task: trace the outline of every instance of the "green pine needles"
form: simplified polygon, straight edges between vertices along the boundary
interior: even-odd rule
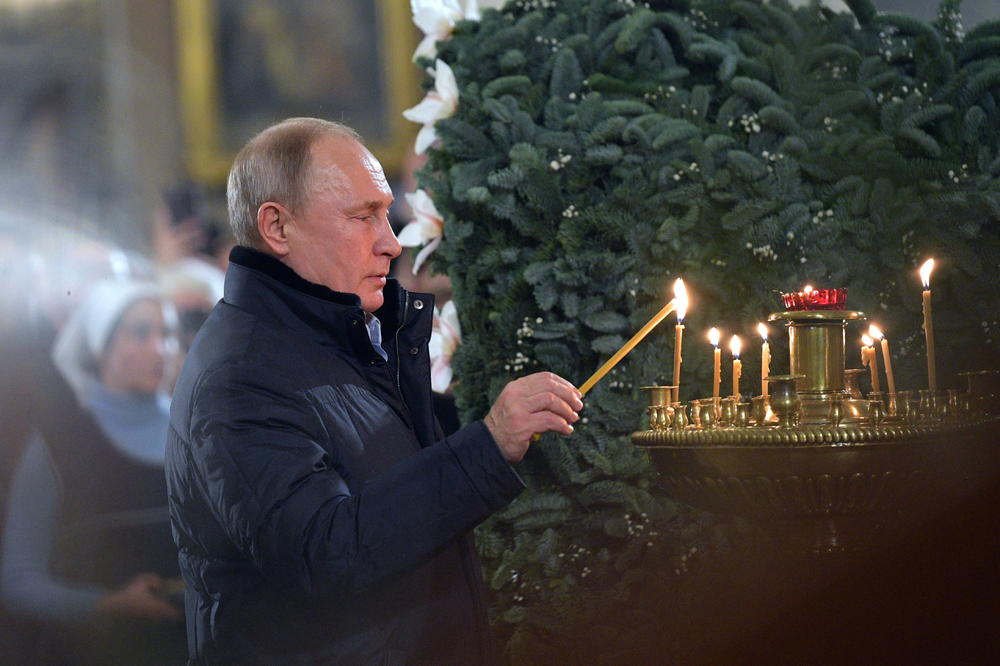
[[[710,392],[711,354],[703,332],[714,325],[752,341],[755,324],[780,306],[773,292],[813,285],[850,288],[850,307],[870,312],[893,342],[898,384],[911,389],[925,386],[917,265],[929,255],[940,262],[933,279],[939,364],[947,384],[959,386],[953,372],[988,367],[1000,356],[1000,21],[988,22],[963,35],[956,0],[945,1],[936,23],[876,11],[870,0],[849,0],[853,15],[758,0],[516,0],[474,22],[462,22],[438,53],[453,69],[461,94],[457,114],[435,125],[441,140],[420,178],[445,220],[444,240],[432,263],[452,278],[464,337],[455,359],[459,406],[467,419],[482,414],[507,380],[547,368],[579,384],[669,299],[670,283],[682,275],[692,296],[685,341],[682,400]],[[684,557],[703,535],[691,513],[662,495],[646,459],[629,444],[628,433],[641,427],[646,397],[637,387],[671,380],[672,329],[664,324],[588,395],[584,419],[571,438],[545,437],[521,466],[529,492],[479,530],[479,541],[508,658],[520,664],[585,653],[590,663],[627,660],[648,637],[670,635],[662,613],[684,572]],[[758,354],[747,344],[744,391],[757,393]],[[780,330],[773,330],[775,373],[787,363]]]

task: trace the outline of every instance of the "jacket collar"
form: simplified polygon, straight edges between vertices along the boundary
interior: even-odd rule
[[[224,301],[260,317],[303,332],[321,344],[333,344],[365,357],[374,353],[364,323],[365,318],[358,295],[333,291],[322,285],[307,281],[278,259],[264,253],[237,245],[231,250],[225,283]],[[433,296],[426,294],[410,294],[394,279],[389,279],[383,291],[385,302],[375,314],[382,324],[384,331],[392,331],[419,318],[429,317],[424,325],[429,333]],[[425,313],[407,306],[414,297],[418,297],[428,305]]]

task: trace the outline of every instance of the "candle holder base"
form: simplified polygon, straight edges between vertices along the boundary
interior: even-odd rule
[[[849,392],[845,391],[834,392],[817,394],[800,393],[801,405],[801,413],[800,422],[805,425],[816,425],[829,423],[829,416],[832,402],[836,401],[840,402],[842,414],[840,424],[858,424],[867,422],[869,415],[869,400],[853,398]]]

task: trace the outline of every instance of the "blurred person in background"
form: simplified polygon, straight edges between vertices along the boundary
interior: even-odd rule
[[[14,472],[9,494],[0,561],[0,595],[8,612],[39,622],[37,661],[41,663],[182,663],[186,650],[181,610],[169,600],[168,579],[177,579],[178,565],[169,530],[163,465],[169,405],[162,388],[173,336],[173,312],[156,285],[119,279],[96,285],[60,332],[51,356],[72,393],[66,405],[49,399],[36,406],[38,420],[48,425],[35,430]],[[72,416],[77,406],[93,418],[89,422]]]
[[[132,274],[134,261],[123,251],[97,240],[56,226],[39,223],[26,232],[20,216],[0,216],[0,261],[6,283],[0,291],[0,527],[5,514],[4,505],[11,474],[31,430],[44,430],[53,425],[41,417],[41,406],[50,403],[62,410],[63,420],[73,418],[75,401],[71,389],[50,358],[57,333],[94,284],[105,279],[121,279]],[[91,418],[80,411],[84,421]]]
[[[175,263],[196,261],[209,264],[224,271],[228,263],[228,254],[234,243],[226,224],[218,222],[212,214],[204,190],[190,181],[182,181],[165,190],[161,204],[153,212],[153,222],[152,237],[155,261],[161,269],[170,269]]]
[[[211,218],[202,188],[189,181],[182,181],[164,191],[162,202],[153,213],[153,240],[154,254],[158,269],[158,280],[166,297],[174,306],[178,320],[178,350],[167,373],[166,388],[172,393],[174,383],[195,335],[216,303],[222,298],[225,275],[224,270],[229,260],[220,261],[220,253],[227,255],[232,243]]]
[[[199,329],[216,303],[220,301],[223,295],[225,273],[216,266],[196,258],[184,258],[160,269],[158,281],[165,297],[172,305],[177,315],[177,348],[167,372],[165,384],[165,390],[172,394],[173,387],[187,353]]]

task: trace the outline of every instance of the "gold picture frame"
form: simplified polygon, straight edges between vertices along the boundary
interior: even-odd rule
[[[186,167],[191,178],[209,187],[224,184],[234,154],[251,136],[271,123],[292,115],[309,115],[348,122],[362,133],[368,146],[390,174],[399,168],[419,128],[402,117],[403,110],[416,104],[421,98],[419,69],[410,61],[418,36],[410,20],[408,3],[397,0],[355,0],[351,2],[258,0],[174,0],[175,32],[181,119],[184,132]],[[312,35],[314,44],[345,47],[334,34],[324,39],[323,26],[303,21],[311,2],[329,18],[338,11],[336,31],[365,46],[351,49],[347,55],[370,70],[361,73],[350,71],[350,63],[340,69],[356,78],[368,73],[376,79],[374,87],[371,76],[344,89],[343,98],[362,105],[363,111],[356,107],[352,114],[327,103],[309,104],[309,94],[324,93],[324,89],[293,91],[295,101],[286,112],[281,95],[256,94],[255,81],[243,82],[244,99],[268,101],[268,109],[240,125],[232,115],[232,87],[227,88],[227,62],[222,61],[223,42],[234,43],[231,25],[223,32],[219,22],[228,14],[257,11],[244,22],[255,32],[242,41],[252,49],[261,49],[261,41],[276,39],[273,57],[253,60],[259,53],[250,53],[251,67],[236,70],[237,76],[253,75],[275,62],[277,67],[290,65],[288,55]],[[292,78],[297,86],[324,85],[322,77],[272,77],[280,89]],[[363,15],[367,17],[363,25],[351,25],[351,21]],[[313,58],[320,66],[333,61]],[[371,114],[368,106],[377,106],[379,113]],[[297,5],[299,16],[290,15]],[[367,122],[369,131],[358,124]]]

